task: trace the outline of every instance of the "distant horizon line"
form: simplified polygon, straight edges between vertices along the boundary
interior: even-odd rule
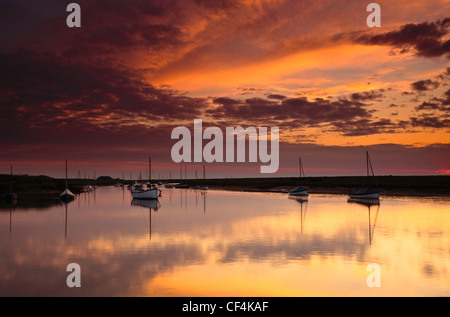
[[[259,179],[257,178],[265,179],[298,178],[321,178],[326,177],[330,178],[351,177],[361,177],[365,178],[368,177],[372,178],[381,177],[427,177],[446,176],[450,176],[450,174],[384,174],[382,175],[368,175],[327,175],[305,176],[280,176],[244,177],[210,177],[202,178],[204,177],[192,178],[175,178],[177,177],[169,178],[152,178],[152,182],[154,180],[198,180],[207,179],[211,180],[224,179]],[[127,179],[126,178],[114,177],[107,175],[101,175],[95,178],[86,178],[68,177],[69,180],[97,180],[102,177],[108,177],[114,180],[122,180],[126,181],[135,180],[139,180],[139,178]],[[23,176],[38,177],[42,176],[51,178],[56,179],[65,179],[65,177],[53,177],[48,175],[42,174],[37,175],[23,174],[13,174],[13,176]],[[1,173],[0,176],[10,176],[10,174]],[[148,178],[144,178],[143,181],[148,180]]]

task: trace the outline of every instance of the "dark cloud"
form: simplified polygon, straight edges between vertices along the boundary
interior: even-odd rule
[[[217,98],[212,101],[220,106],[206,111],[206,113],[214,118],[228,118],[244,122],[250,120],[255,122],[262,121],[288,121],[295,120],[298,124],[315,125],[332,122],[346,120],[356,117],[370,117],[368,111],[364,108],[364,104],[357,101],[342,99],[336,101],[332,101],[319,98],[310,101],[303,97],[299,98],[287,98],[280,101],[260,98],[252,98],[243,100],[227,98]]]
[[[147,140],[154,140],[149,132],[155,124],[169,125],[182,120],[191,120],[195,116],[200,116],[207,100],[200,98],[192,98],[173,90],[155,88],[145,80],[145,72],[121,66],[111,65],[100,61],[96,64],[76,64],[48,53],[39,53],[25,50],[12,54],[0,53],[0,68],[3,74],[0,78],[0,133],[3,142],[16,142],[22,144],[38,142],[60,144],[66,137],[72,143],[82,142],[102,144],[106,143],[128,145],[142,143],[141,137],[147,134]]]
[[[435,128],[449,128],[450,126],[450,119],[437,116],[427,115],[422,115],[418,117],[412,117],[411,119],[411,123],[413,127]]]
[[[360,136],[376,134],[383,133],[396,133],[404,129],[408,124],[404,121],[394,122],[389,119],[381,119],[375,120],[363,119],[358,120],[354,120],[347,122],[341,122],[335,123],[331,131],[338,132],[345,136]]]
[[[437,57],[450,54],[450,40],[445,36],[449,33],[450,23],[450,18],[445,18],[434,22],[426,22],[415,24],[411,23],[403,25],[399,30],[389,32],[375,35],[371,34],[365,34],[354,37],[354,42],[366,45],[385,45],[394,47],[400,49],[400,53],[404,53],[408,51],[409,48],[413,48],[416,52],[418,56],[427,57]]]
[[[411,118],[411,125],[414,127],[433,128],[437,129],[446,128],[450,128],[450,89],[444,93],[443,98],[438,98],[434,97],[431,101],[424,102],[415,108],[417,115]]]
[[[378,100],[382,98],[384,90],[382,89],[381,89],[377,91],[373,91],[358,93],[354,93],[350,95],[351,99],[355,101],[361,101]]]
[[[430,79],[426,79],[428,80],[423,80],[417,81],[411,84],[411,86],[412,90],[417,91],[425,91],[434,89],[438,88],[440,84],[439,83],[438,81],[434,81]]]
[[[272,99],[279,100],[283,100],[287,98],[287,97],[282,95],[276,94],[271,94],[267,96],[267,98]]]
[[[243,100],[228,98],[217,98],[212,101],[219,106],[205,111],[213,119],[226,118],[242,124],[244,122],[248,125],[276,125],[283,129],[294,129],[310,127],[320,127],[325,131],[337,132],[345,136],[355,136],[399,132],[407,126],[405,121],[394,122],[389,119],[373,118],[373,114],[376,110],[369,110],[367,104],[361,101],[370,101],[382,97],[382,91],[363,92],[352,94],[348,99],[342,98],[334,100],[318,98],[309,101],[306,97],[294,98],[251,98]]]

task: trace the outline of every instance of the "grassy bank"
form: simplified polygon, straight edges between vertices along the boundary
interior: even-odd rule
[[[350,191],[359,189],[365,187],[370,187],[379,190],[382,195],[395,195],[434,196],[450,196],[450,176],[375,176],[370,178],[354,176],[343,176],[341,177],[307,177],[300,179],[298,177],[286,178],[249,178],[215,179],[183,180],[177,180],[177,182],[182,182],[192,186],[197,185],[230,190],[255,191],[259,191],[276,192],[282,189],[292,189],[300,185],[308,189],[309,193],[328,193],[345,194]]]
[[[310,193],[328,193],[345,194],[349,191],[369,186],[380,191],[382,195],[442,196],[450,196],[450,176],[377,176],[371,177],[343,176],[341,177],[306,177],[301,179],[297,177],[273,178],[238,178],[216,179],[195,179],[187,180],[175,179],[170,182],[183,182],[190,186],[207,186],[212,189],[219,189],[249,191],[256,191],[277,192],[283,189],[292,189],[300,185],[308,189]],[[47,200],[58,199],[60,194],[65,188],[65,180],[53,178],[46,176],[13,175],[13,190],[20,199]],[[69,189],[76,194],[87,184],[102,186],[113,185],[120,180],[114,179],[98,181],[79,179],[69,179]],[[10,175],[0,175],[0,194],[10,192]]]

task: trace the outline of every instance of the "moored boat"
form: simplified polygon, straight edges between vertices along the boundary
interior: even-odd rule
[[[295,189],[289,192],[289,195],[292,196],[307,196],[309,195],[307,189],[301,186],[300,186]]]
[[[162,191],[157,188],[151,188],[149,189],[132,189],[131,192],[133,198],[136,199],[157,199]]]
[[[161,190],[158,188],[152,185],[151,180],[151,159],[149,156],[149,180],[148,182],[149,186],[144,186],[138,187],[134,186],[131,190],[131,192],[133,199],[157,199],[161,194]]]
[[[379,199],[380,195],[381,194],[377,191],[373,190],[369,188],[365,188],[354,192],[347,193],[350,198],[352,198],[359,199],[357,198],[364,199]]]
[[[293,190],[288,191],[284,190],[281,191],[289,193],[290,196],[309,196],[307,189],[301,186],[299,186]],[[299,156],[299,167],[300,179],[301,179],[306,176],[305,175],[301,158]]]
[[[13,193],[13,185],[12,187],[13,180],[13,176],[12,165],[11,168],[10,185],[10,189],[9,193],[6,193],[2,195],[2,200],[4,203],[11,204],[15,203],[17,199],[17,194],[15,193]]]
[[[68,202],[74,199],[75,197],[75,196],[67,187],[60,195],[59,197],[61,201],[66,202]]]
[[[368,187],[367,187],[354,192],[349,192],[348,195],[351,198],[372,199],[379,199],[380,195],[380,193]],[[367,150],[366,153],[366,171],[368,179],[370,176],[369,169],[371,172],[372,176],[374,176],[374,174],[370,158]]]
[[[59,199],[64,202],[68,202],[74,200],[75,196],[68,188],[67,171],[67,158],[65,163],[66,167],[66,174],[65,183],[66,189],[60,194]]]

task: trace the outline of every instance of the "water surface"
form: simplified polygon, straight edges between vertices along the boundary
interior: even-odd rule
[[[450,296],[450,200],[437,198],[382,198],[379,205],[368,206],[348,201],[345,195],[310,195],[308,201],[300,202],[280,193],[247,193],[210,190],[206,192],[187,189],[164,189],[158,202],[133,201],[128,190],[117,187],[101,187],[92,192],[82,194],[66,206],[60,203],[42,208],[3,208],[0,213],[0,296],[272,296]],[[69,288],[66,284],[67,273],[66,268],[69,263],[78,263],[81,268],[81,288]],[[380,287],[369,287],[366,280],[372,272],[366,269],[371,262],[379,265]]]

